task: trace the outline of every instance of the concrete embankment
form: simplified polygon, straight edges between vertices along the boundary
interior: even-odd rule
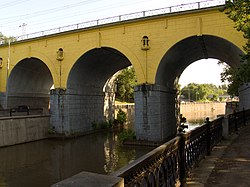
[[[0,119],[0,147],[13,145],[28,142],[34,141],[47,138],[48,136],[48,131],[50,120],[50,116],[20,116],[16,117],[5,117]]]
[[[225,114],[225,109],[226,103],[224,102],[188,102],[186,103],[181,103],[180,108],[180,113],[184,116],[189,120],[202,119],[206,119],[204,118],[208,117],[211,119],[217,118],[216,117],[216,116],[221,114]]]
[[[184,116],[189,120],[204,119],[207,117],[214,119],[219,115],[221,114],[225,114],[225,109],[226,103],[224,102],[187,102],[185,103],[181,103],[180,106],[180,113]],[[127,120],[128,118],[127,124],[130,126],[128,127],[134,129],[135,117],[135,105],[132,103],[120,103],[115,105],[115,117],[120,109],[124,111],[127,115]]]

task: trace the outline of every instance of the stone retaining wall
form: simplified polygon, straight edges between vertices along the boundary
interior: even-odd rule
[[[48,133],[50,118],[49,116],[32,116],[26,117],[28,116],[22,117],[9,117],[1,118],[0,121],[0,147],[13,145],[28,142],[34,141],[47,138],[48,137]]]
[[[181,103],[180,108],[180,113],[182,114],[190,120],[197,119],[201,119],[207,117],[208,117],[211,119],[217,118],[216,117],[217,115],[221,115],[225,114],[225,109],[226,103],[224,102],[196,102],[192,102],[188,103]]]

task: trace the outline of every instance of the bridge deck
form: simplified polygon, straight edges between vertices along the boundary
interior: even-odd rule
[[[210,156],[206,157],[199,165],[199,167],[196,167],[191,173],[188,182],[188,187],[198,187],[202,186],[209,187],[223,187],[246,186],[250,186],[250,143],[250,125],[248,125],[240,130],[238,135],[232,135],[225,140],[224,140],[217,146],[213,150]]]

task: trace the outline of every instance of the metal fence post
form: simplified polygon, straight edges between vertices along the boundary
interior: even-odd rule
[[[179,135],[180,139],[179,148],[180,152],[179,160],[180,168],[180,187],[187,187],[186,178],[186,161],[185,146],[185,138],[184,133],[180,133]]]
[[[206,134],[207,140],[207,155],[210,156],[211,154],[211,122],[210,122],[208,117],[206,118],[206,122],[207,136]]]
[[[243,108],[243,123],[245,127],[246,125],[246,119],[245,112],[245,108]]]
[[[233,113],[234,119],[235,131],[237,135],[238,133],[238,128],[237,115],[237,111],[236,113],[235,109]]]

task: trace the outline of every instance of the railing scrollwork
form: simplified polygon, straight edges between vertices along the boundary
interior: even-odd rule
[[[182,187],[186,182],[187,173],[202,159],[207,155],[209,155],[211,150],[215,145],[219,143],[222,137],[222,128],[223,116],[215,120],[210,122],[208,118],[204,125],[202,125],[186,133],[180,133],[178,136],[152,151],[130,164],[126,167],[112,174],[112,175],[124,178],[126,187],[147,186],[160,186],[175,187],[178,182]]]

